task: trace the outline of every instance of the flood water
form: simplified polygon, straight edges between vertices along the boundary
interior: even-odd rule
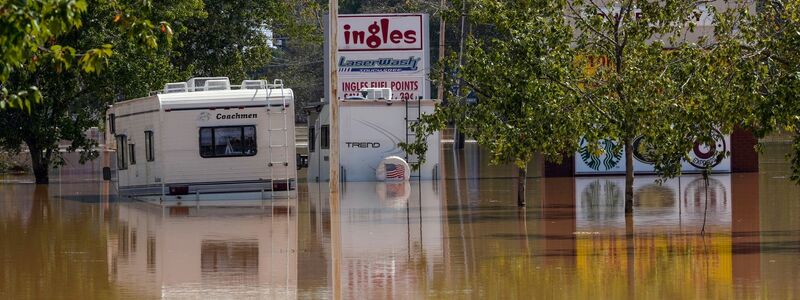
[[[280,298],[407,299],[424,298],[637,299],[800,298],[800,198],[800,188],[789,182],[783,158],[784,146],[772,146],[761,156],[761,173],[712,175],[708,182],[692,174],[657,185],[654,177],[637,176],[633,217],[623,214],[624,177],[532,178],[528,180],[528,208],[516,209],[514,181],[510,167],[486,167],[486,154],[469,144],[464,153],[447,152],[446,168],[449,180],[395,184],[350,182],[343,186],[338,213],[331,214],[326,183],[299,184],[299,199],[254,202],[242,207],[206,207],[190,201],[179,207],[166,207],[116,198],[113,185],[101,180],[102,160],[83,166],[74,163],[54,173],[49,186],[36,186],[28,176],[4,176],[0,182],[0,299],[221,299]],[[699,235],[705,218],[705,235]]]

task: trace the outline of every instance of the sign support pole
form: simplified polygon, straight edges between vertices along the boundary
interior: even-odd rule
[[[339,128],[339,102],[337,98],[338,86],[338,72],[337,65],[338,43],[338,5],[337,0],[329,0],[329,48],[330,87],[328,96],[330,108],[330,147],[329,160],[330,172],[329,176],[330,194],[339,194],[340,173],[339,146],[339,139],[340,135]]]
[[[340,152],[339,141],[340,136],[339,123],[339,102],[337,97],[338,83],[338,70],[337,65],[338,43],[338,0],[329,0],[329,23],[328,30],[329,47],[328,51],[329,55],[329,66],[330,76],[328,101],[330,106],[330,128],[329,135],[330,139],[329,166],[329,189],[330,193],[329,197],[330,213],[331,234],[332,294],[333,299],[342,299],[341,282],[341,241],[339,188],[340,180],[340,161],[339,157]]]

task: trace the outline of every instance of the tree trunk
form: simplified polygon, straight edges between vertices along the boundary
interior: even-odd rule
[[[49,184],[49,177],[48,173],[49,169],[49,156],[44,156],[42,150],[35,147],[28,146],[30,151],[32,168],[34,173],[35,179],[36,184]]]
[[[518,168],[517,187],[517,201],[518,207],[526,207],[526,178],[527,172],[526,168]]]
[[[633,218],[632,214],[626,214],[625,218],[626,232],[625,236],[626,244],[626,261],[627,279],[627,283],[628,299],[635,299],[635,280],[636,276],[635,271],[635,248],[634,229]]]
[[[625,213],[630,215],[633,211],[633,187],[634,179],[633,158],[632,139],[626,138],[624,142],[625,158],[626,165],[625,170],[626,170],[625,193]]]

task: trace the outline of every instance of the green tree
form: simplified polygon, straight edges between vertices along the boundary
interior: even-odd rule
[[[113,52],[110,44],[101,43],[78,49],[72,45],[60,43],[59,37],[81,29],[84,25],[85,14],[89,5],[86,0],[46,0],[42,1],[3,1],[0,5],[0,56],[4,59],[0,66],[0,109],[11,108],[22,108],[31,109],[31,104],[41,100],[41,94],[37,85],[21,86],[10,86],[7,80],[16,72],[35,72],[40,66],[45,65],[59,72],[75,66],[87,73],[98,72],[102,70]],[[107,8],[107,15],[96,16],[103,20],[113,20],[113,24],[122,29],[131,37],[152,48],[157,46],[157,31],[160,30],[170,37],[172,30],[167,22],[162,22],[157,26],[147,19],[140,17],[135,9],[123,1],[102,1]],[[149,1],[141,1],[137,5],[150,6]]]
[[[519,168],[517,204],[525,207],[525,181],[528,164],[538,151],[551,159],[560,159],[563,153],[574,151],[586,124],[580,99],[566,83],[576,80],[571,46],[572,30],[563,20],[563,2],[545,1],[520,2],[514,1],[479,0],[469,2],[468,18],[480,35],[468,35],[463,55],[465,62],[462,66],[454,53],[445,66],[457,74],[455,80],[463,83],[461,95],[468,95],[471,90],[478,97],[477,104],[469,104],[465,97],[457,97],[454,92],[449,95],[449,105],[437,107],[435,114],[423,116],[414,129],[418,132],[416,143],[402,146],[411,153],[423,153],[427,150],[425,136],[446,126],[447,120],[455,119],[457,130],[476,139],[479,144],[489,150],[494,164],[512,162]]]
[[[172,62],[176,67],[186,70],[194,76],[228,76],[235,85],[242,80],[250,78],[270,62],[274,49],[270,46],[276,34],[292,34],[296,23],[294,19],[296,10],[291,1],[261,0],[237,1],[205,0],[204,5],[205,17],[187,19],[184,23],[186,31],[177,42],[176,53],[172,58]]]
[[[261,65],[255,73],[255,77],[280,78],[293,90],[297,107],[302,107],[309,103],[318,102],[324,95],[324,77],[323,58],[325,54],[323,47],[323,21],[328,3],[314,0],[304,0],[302,1],[293,1],[284,7],[284,11],[291,16],[291,20],[284,20],[280,26],[275,26],[273,33],[276,43],[271,59],[267,64]],[[298,109],[294,112],[298,115],[304,114],[303,110]]]
[[[643,137],[642,149],[636,149],[646,153],[660,175],[670,177],[681,174],[681,162],[688,159],[687,154],[696,142],[711,143],[718,128],[724,133],[731,133],[735,119],[725,113],[735,111],[737,97],[726,91],[726,84],[735,76],[726,65],[732,53],[718,43],[718,33],[730,33],[734,29],[726,27],[715,30],[721,23],[714,18],[713,24],[700,28],[697,24],[704,11],[713,16],[717,13],[715,8],[690,1],[609,1],[577,0],[568,2],[568,18],[575,28],[575,49],[585,58],[598,58],[606,63],[586,73],[586,77],[577,83],[586,103],[594,113],[591,118],[594,135],[608,138],[616,146],[603,149],[596,147],[591,151],[599,153],[611,152],[617,155],[624,149],[626,172],[625,212],[630,214],[633,208],[634,156],[634,142],[637,137]],[[594,140],[587,138],[587,146],[591,147]],[[713,160],[703,164],[707,168],[713,164]],[[719,153],[715,159],[719,159],[728,153]]]
[[[741,31],[731,43],[733,51],[739,51],[741,59],[736,61],[736,71],[747,76],[742,78],[740,93],[746,100],[747,105],[741,108],[748,111],[745,119],[746,125],[760,138],[774,132],[784,132],[792,135],[792,149],[788,155],[792,172],[791,179],[800,184],[800,98],[800,53],[796,50],[800,48],[800,1],[796,0],[773,1],[759,1],[756,13],[741,12],[733,17],[742,21],[738,24]]]
[[[80,28],[74,26],[56,36],[51,36],[47,43],[50,47],[30,55],[39,55],[43,57],[30,65],[12,70],[3,87],[15,88],[33,86],[41,92],[40,103],[28,106],[28,110],[10,109],[0,111],[0,148],[18,153],[24,143],[30,151],[32,166],[37,183],[49,183],[48,173],[50,166],[62,164],[61,153],[58,146],[61,141],[70,141],[69,151],[81,149],[82,162],[97,156],[95,140],[88,139],[84,133],[88,129],[99,124],[104,118],[105,108],[117,98],[146,95],[149,88],[163,84],[164,77],[171,77],[168,61],[164,60],[166,48],[155,49],[159,44],[168,45],[173,31],[166,23],[156,26],[146,19],[132,15],[163,19],[189,16],[185,5],[179,7],[144,4],[127,5],[120,2],[95,1],[88,3],[80,16]],[[92,56],[91,61],[80,64],[81,68],[70,67],[75,60],[82,60]],[[188,1],[182,4],[195,3],[195,12],[201,3]],[[102,51],[102,55],[96,56],[85,54]],[[166,34],[154,35],[154,30],[161,30]],[[107,69],[108,73],[98,74],[100,68]],[[104,45],[96,51],[95,45]]]

